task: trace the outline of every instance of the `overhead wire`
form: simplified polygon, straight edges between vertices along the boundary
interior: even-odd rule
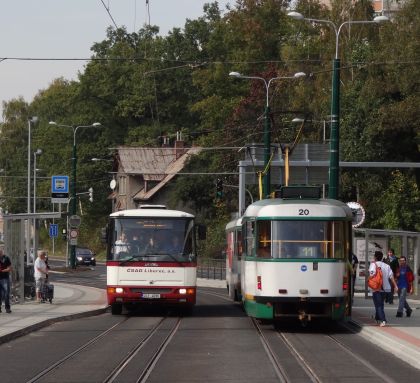
[[[108,6],[106,6],[103,0],[100,0],[107,12],[116,29],[118,29],[118,27],[110,11],[109,4],[108,2]]]

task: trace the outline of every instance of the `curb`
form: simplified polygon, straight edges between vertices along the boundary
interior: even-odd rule
[[[364,325],[352,318],[348,322],[349,326],[343,325],[348,329],[353,332],[355,332],[354,327],[352,330],[351,326],[356,327],[357,329],[357,334],[365,338],[370,342],[375,344],[379,347],[388,352],[389,352],[401,360],[409,364],[413,367],[420,370],[420,351],[418,351],[412,347],[407,346],[401,343],[389,336],[383,334],[379,331]]]
[[[0,337],[0,345],[28,334],[41,329],[55,323],[88,317],[98,315],[104,313],[108,310],[108,305],[106,307],[89,311],[72,314],[61,316],[55,318],[51,318],[26,327],[10,333],[6,335]]]

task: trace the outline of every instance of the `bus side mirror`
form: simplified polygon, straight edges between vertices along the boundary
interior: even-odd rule
[[[197,225],[198,239],[200,240],[204,240],[206,239],[206,235],[207,229],[205,225],[199,224]]]
[[[108,235],[108,226],[107,226],[103,228],[101,228],[101,242],[103,243],[107,243]]]

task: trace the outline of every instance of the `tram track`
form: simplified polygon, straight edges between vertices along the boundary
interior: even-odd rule
[[[375,367],[369,362],[363,359],[362,357],[357,354],[349,347],[335,337],[331,335],[325,335],[330,339],[349,355],[370,370],[384,382],[387,383],[396,383],[396,381],[380,371],[379,369]]]
[[[264,334],[264,331],[258,322],[255,318],[251,318],[253,324],[257,332],[270,361],[272,364],[278,378],[281,383],[291,383],[294,379],[290,375],[286,368],[279,360],[278,354],[274,350],[272,345]],[[276,334],[285,346],[289,352],[294,358],[296,362],[303,371],[310,382],[315,383],[321,383],[320,379],[303,357],[281,332],[275,331]]]
[[[40,372],[26,383],[32,383],[40,381],[44,377],[52,371],[56,369],[60,366],[64,364],[66,361],[75,356],[109,334],[112,331],[122,324],[127,321],[128,318],[125,317],[120,321],[102,332],[95,337],[86,342],[75,350],[69,353],[65,356],[50,366],[46,368]]]
[[[312,382],[321,382],[329,380],[338,376],[330,376],[328,372],[324,370],[322,366],[319,362],[319,358],[316,353],[323,347],[329,350],[334,350],[337,360],[345,360],[351,366],[353,370],[360,370],[364,368],[369,374],[369,379],[377,379],[377,381],[388,383],[396,383],[396,380],[392,379],[361,356],[350,347],[340,340],[335,335],[310,333],[311,334],[287,333],[280,331],[276,331],[277,336],[288,348],[305,371]],[[305,353],[298,350],[298,344],[307,346]],[[309,337],[315,337],[320,341],[309,341]],[[328,343],[324,344],[321,338],[326,339]],[[323,376],[317,375],[321,370]],[[312,349],[313,345],[318,348]],[[333,359],[329,362],[334,364]]]
[[[133,370],[133,364],[136,376],[130,375],[128,381],[131,381],[141,383],[146,382],[166,348],[177,331],[181,323],[182,317],[161,317],[156,324],[136,342],[131,347],[126,353],[123,358],[116,363],[115,367],[103,377],[98,380],[104,383],[118,382],[122,375],[127,373],[127,370]],[[125,317],[117,323],[102,332],[48,367],[41,371],[26,383],[33,383],[43,381],[51,382],[55,380],[60,368],[68,368],[67,364],[77,363],[77,360],[84,357],[84,353],[89,352],[89,348],[111,334],[114,331],[118,331],[119,326],[130,320],[130,317]],[[123,380],[127,381],[126,375]],[[131,375],[134,372],[130,371]]]

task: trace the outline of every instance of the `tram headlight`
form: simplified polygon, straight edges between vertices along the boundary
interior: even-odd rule
[[[124,288],[118,287],[116,289],[115,287],[115,292],[119,294],[123,293],[124,290],[122,289]]]
[[[186,294],[187,293],[187,289],[183,288],[181,288],[180,290],[179,288],[179,293],[182,294]]]

